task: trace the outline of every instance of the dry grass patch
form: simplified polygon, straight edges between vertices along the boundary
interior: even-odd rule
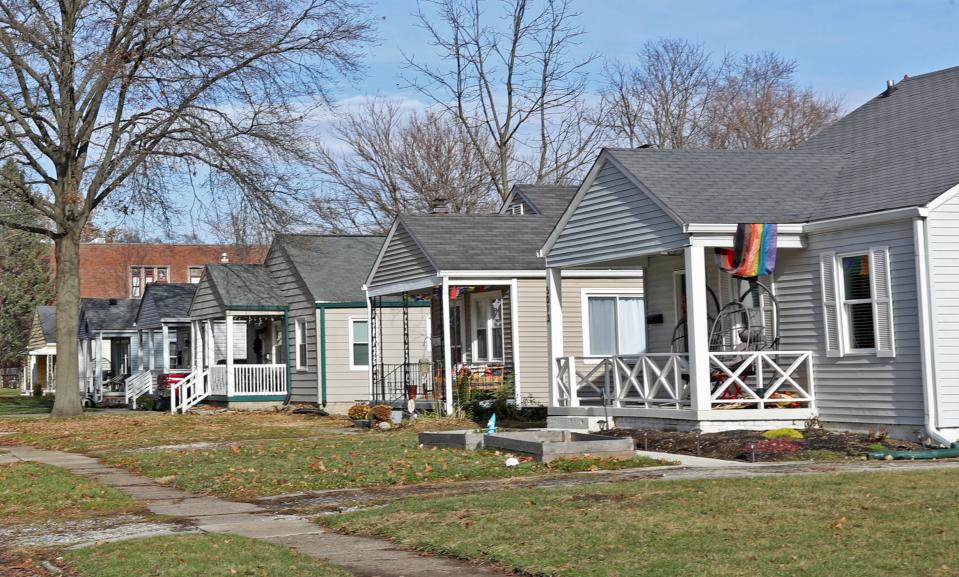
[[[463,557],[491,561],[521,573],[570,577],[685,576],[758,577],[792,575],[811,577],[853,577],[899,575],[942,577],[959,575],[959,490],[954,470],[820,475],[703,481],[648,481],[559,489],[514,490],[426,500],[411,498],[378,509],[321,518],[321,522],[342,530],[390,538],[406,546]]]
[[[47,520],[135,512],[142,508],[132,499],[121,492],[92,480],[78,476],[56,467],[33,463],[19,463],[0,465],[0,524],[18,524],[39,522]]]
[[[12,445],[23,444],[44,448],[79,452],[98,453],[105,451],[200,442],[217,442],[253,439],[312,437],[331,427],[348,426],[349,422],[342,418],[272,413],[230,413],[206,415],[172,415],[165,413],[130,413],[118,415],[93,415],[67,419],[40,418],[0,422],[0,430],[13,432],[17,434],[0,437],[0,444]]]

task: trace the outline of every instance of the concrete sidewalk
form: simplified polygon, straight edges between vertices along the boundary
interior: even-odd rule
[[[7,447],[9,453],[0,456],[7,462],[28,461],[60,467],[80,476],[88,477],[115,488],[144,503],[152,513],[178,518],[193,525],[201,531],[240,535],[290,547],[310,556],[339,566],[360,577],[442,577],[452,575],[460,577],[506,577],[506,573],[454,559],[423,555],[400,549],[384,540],[330,533],[306,518],[294,515],[276,515],[257,505],[198,495],[156,484],[150,479],[101,464],[98,460],[83,455],[21,447]]]

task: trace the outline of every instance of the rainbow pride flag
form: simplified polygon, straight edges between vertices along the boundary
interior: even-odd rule
[[[717,264],[723,270],[736,277],[751,278],[772,274],[775,269],[777,250],[777,240],[778,236],[776,224],[754,224],[740,223],[737,228],[733,249],[716,249]]]

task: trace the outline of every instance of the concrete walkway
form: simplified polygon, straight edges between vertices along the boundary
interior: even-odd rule
[[[7,447],[8,453],[0,456],[5,462],[31,461],[63,468],[75,474],[91,478],[117,489],[144,503],[152,513],[178,518],[193,525],[200,531],[233,534],[259,539],[293,548],[313,557],[342,567],[360,577],[441,577],[451,575],[459,577],[505,577],[505,573],[454,559],[421,555],[397,548],[385,540],[343,535],[328,532],[308,519],[293,515],[276,515],[257,505],[201,496],[159,485],[147,478],[104,465],[97,460],[83,455],[24,447]]]

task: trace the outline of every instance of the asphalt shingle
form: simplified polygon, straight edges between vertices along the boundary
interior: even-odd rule
[[[362,287],[384,241],[384,237],[380,236],[295,234],[297,235],[280,235],[275,240],[285,252],[315,300],[325,302],[342,302],[365,301],[365,294]]]

